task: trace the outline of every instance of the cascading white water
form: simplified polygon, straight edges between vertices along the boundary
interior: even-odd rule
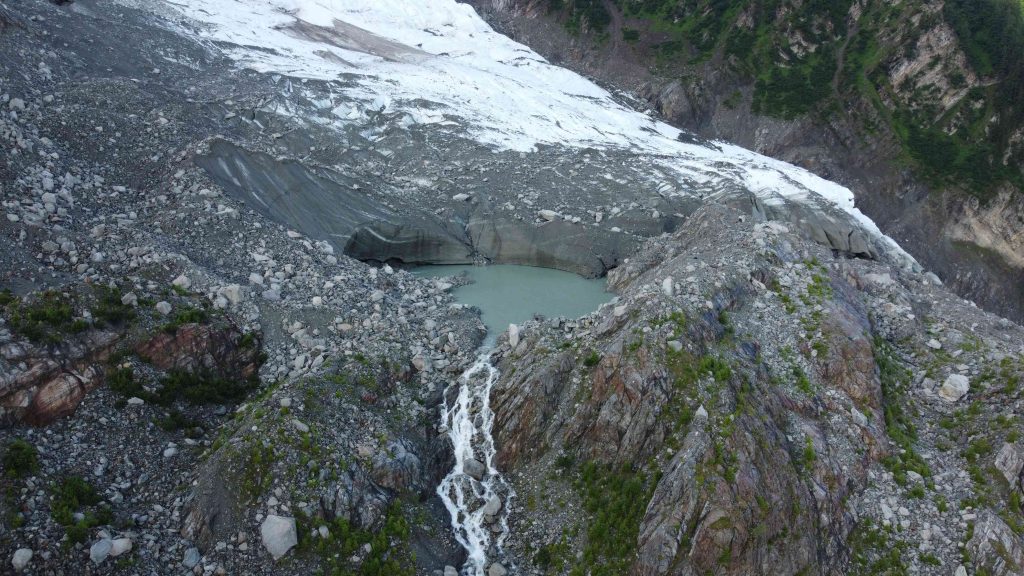
[[[490,391],[499,374],[498,369],[491,364],[490,353],[485,351],[446,391],[442,409],[442,426],[446,429],[454,447],[455,466],[438,486],[437,492],[451,515],[453,529],[459,543],[467,550],[468,558],[462,570],[463,576],[484,576],[488,563],[494,560],[493,554],[500,551],[507,532],[509,503],[514,494],[511,488],[497,470],[494,461],[496,451],[491,433],[494,416],[489,404]],[[500,529],[492,542],[496,524]]]

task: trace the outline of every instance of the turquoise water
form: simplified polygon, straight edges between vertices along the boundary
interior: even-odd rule
[[[605,279],[587,279],[572,273],[546,268],[515,265],[444,265],[419,267],[410,271],[414,274],[423,277],[435,277],[456,276],[464,273],[472,279],[473,283],[453,289],[452,293],[458,302],[480,308],[482,320],[488,330],[488,341],[492,341],[512,323],[520,324],[533,318],[534,314],[552,317],[576,318],[594,311],[603,303],[610,301],[613,295],[605,290]]]

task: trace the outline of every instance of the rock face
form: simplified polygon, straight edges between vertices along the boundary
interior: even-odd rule
[[[89,553],[90,560],[95,564],[98,565],[103,563],[111,553],[113,545],[112,540],[105,538],[95,542],[90,548]]]
[[[171,333],[161,332],[136,346],[135,352],[161,370],[180,370],[188,372],[199,372],[243,380],[254,376],[259,367],[259,338],[245,340],[238,328],[220,325],[191,323],[182,325]]]
[[[1024,470],[1024,450],[1018,444],[1004,443],[997,455],[995,461],[995,466],[1002,474],[1011,489],[1021,489],[1022,485],[1021,475]]]
[[[924,538],[931,553],[956,561],[956,547],[936,544],[934,534],[962,534],[960,515],[925,513],[906,490],[925,476],[963,465],[931,452],[932,471],[916,463],[915,443],[906,443],[904,415],[893,419],[891,406],[904,403],[911,376],[889,341],[915,337],[916,346],[940,357],[960,339],[954,328],[943,333],[944,346],[936,350],[912,316],[893,307],[926,280],[920,275],[881,274],[871,261],[850,260],[821,265],[823,256],[776,225],[734,226],[735,211],[711,207],[698,210],[689,229],[648,245],[608,275],[621,300],[576,323],[527,323],[516,348],[501,340],[495,355],[502,375],[491,392],[499,466],[512,480],[518,499],[535,500],[550,492],[600,518],[600,509],[586,508],[596,498],[587,486],[605,470],[646,484],[637,506],[635,532],[626,532],[631,551],[617,558],[585,539],[561,541],[565,523],[584,533],[598,521],[541,508],[511,518],[511,548],[528,545],[555,555],[563,545],[585,558],[592,554],[631,573],[652,575],[818,573],[849,573],[850,552],[871,524],[899,523],[910,539]],[[1011,573],[1021,544],[991,512],[977,523],[973,545],[997,573]],[[1019,489],[1020,461],[1009,444],[985,458]],[[930,400],[914,424],[919,429],[955,409],[947,400],[923,391]],[[947,294],[943,310],[961,330],[975,312]],[[968,378],[953,374],[957,399],[966,391]],[[1011,561],[992,554],[1004,546]],[[536,478],[568,478],[567,485]],[[882,549],[857,552],[873,558]],[[667,291],[666,277],[676,279]]]
[[[297,537],[295,519],[274,515],[268,515],[261,524],[260,532],[263,545],[274,560],[278,560],[290,551],[297,543]]]
[[[105,360],[124,336],[123,332],[100,330],[90,330],[65,340],[55,347],[38,346],[7,332],[7,341],[0,344],[0,421],[8,422],[23,421],[37,425],[42,425],[73,412],[86,393],[102,383],[105,370]]]
[[[23,421],[35,425],[43,425],[73,412],[87,392],[104,383],[108,371],[107,360],[115,350],[125,344],[127,326],[119,329],[90,329],[78,334],[73,334],[53,346],[40,346],[7,331],[6,341],[0,347],[0,408],[0,420],[7,422]],[[136,346],[136,352],[161,370],[179,370],[212,374],[223,377],[244,379],[253,377],[258,369],[260,345],[258,337],[245,341],[238,328],[209,324],[185,324],[172,333],[161,332]]]
[[[978,565],[985,568],[989,574],[997,576],[1006,576],[1023,573],[1024,569],[1024,543],[1018,535],[998,516],[994,513],[986,510],[981,513],[974,527],[974,535],[967,544],[967,548]]]

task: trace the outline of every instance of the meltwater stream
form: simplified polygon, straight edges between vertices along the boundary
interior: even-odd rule
[[[453,294],[459,302],[478,307],[488,332],[478,358],[445,392],[441,415],[442,425],[453,445],[455,465],[436,490],[452,517],[452,527],[457,539],[467,552],[467,560],[461,572],[465,576],[484,576],[490,564],[497,560],[508,532],[508,509],[514,493],[494,464],[496,449],[492,435],[494,414],[490,407],[490,392],[500,373],[491,362],[491,350],[498,334],[510,324],[523,322],[538,314],[547,317],[579,317],[594,310],[612,297],[604,289],[604,280],[588,280],[571,273],[548,269],[510,265],[486,266],[431,266],[413,270],[418,276],[433,277],[466,274],[474,282],[454,289]]]

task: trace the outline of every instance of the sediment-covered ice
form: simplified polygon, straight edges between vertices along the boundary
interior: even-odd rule
[[[404,124],[442,124],[494,149],[532,151],[539,145],[632,150],[686,181],[724,179],[743,185],[770,201],[773,197],[808,201],[816,198],[833,204],[857,219],[867,231],[900,253],[899,247],[854,206],[853,192],[800,168],[722,142],[707,146],[678,140],[681,131],[621,104],[610,93],[574,72],[551,64],[532,50],[492,30],[470,6],[451,0],[177,0],[166,3],[187,17],[178,30],[214,43],[242,66],[259,71],[325,81],[345,78],[344,102],[329,103],[340,122],[356,122],[380,111],[405,112]]]

